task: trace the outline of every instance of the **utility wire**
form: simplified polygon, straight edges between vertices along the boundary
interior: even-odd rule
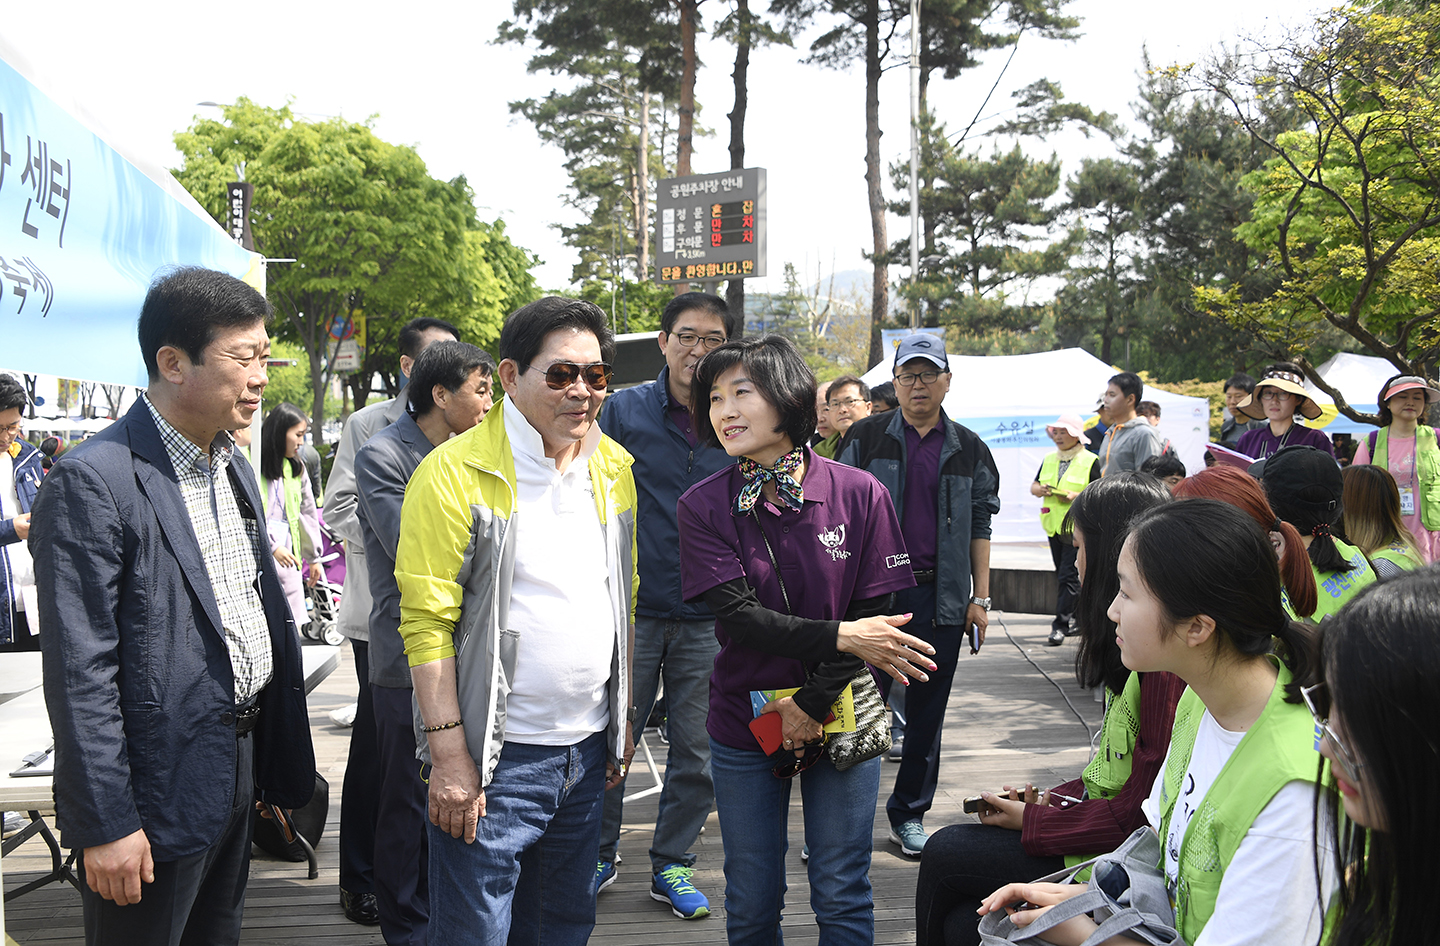
[[[1032,665],[1060,694],[1069,708],[1084,728],[1093,751],[1096,735],[1088,722],[1071,701],[1063,687],[1042,668],[1039,664],[1035,662],[1011,633],[1003,618],[1003,611],[996,610],[991,612],[999,622],[1007,637],[1024,659]]]

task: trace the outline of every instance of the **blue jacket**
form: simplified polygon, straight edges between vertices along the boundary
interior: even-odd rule
[[[641,583],[636,609],[638,615],[683,620],[706,620],[714,616],[701,602],[687,604],[682,600],[677,523],[677,501],[693,485],[735,462],[724,450],[702,444],[693,448],[669,417],[668,366],[662,369],[656,381],[617,392],[606,399],[599,421],[603,432],[619,443],[634,457],[633,471],[638,493],[638,569]]]
[[[14,481],[20,515],[30,512],[43,475],[42,456],[39,450],[25,440],[21,439],[16,441],[20,446],[20,451],[12,460]],[[0,553],[0,644],[9,644],[15,640],[15,630],[12,623],[18,590],[15,586],[15,577],[12,573],[8,557]],[[13,519],[0,519],[0,547],[20,542]]]
[[[230,821],[238,764],[233,673],[218,605],[174,470],[148,406],[141,399],[120,421],[63,455],[46,476],[35,503],[31,535],[41,619],[44,691],[55,742],[55,807],[65,848],[99,846],[144,828],[156,861],[170,861],[210,848]],[[254,773],[258,797],[283,808],[302,807],[312,796],[315,770],[299,641],[269,548],[256,477],[243,457],[237,455],[227,469],[241,513],[260,535],[255,574],[271,635],[274,675],[258,696]]]
[[[991,519],[1000,510],[998,471],[988,446],[973,431],[949,419],[942,411],[939,421],[945,432],[940,458],[940,477],[937,501],[936,583],[938,626],[964,625],[971,592],[970,541],[992,537]],[[904,521],[906,445],[902,412],[898,409],[857,421],[847,432],[845,447],[839,458],[840,462],[866,470],[876,477],[890,492],[898,518]]]

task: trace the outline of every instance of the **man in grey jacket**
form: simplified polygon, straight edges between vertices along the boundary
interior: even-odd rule
[[[1135,373],[1122,372],[1111,377],[1102,397],[1109,426],[1099,450],[1102,476],[1117,472],[1138,470],[1146,460],[1161,453],[1163,449],[1163,440],[1157,429],[1144,417],[1137,414],[1137,408],[1143,393],[1143,383]]]
[[[358,521],[354,465],[356,453],[374,434],[396,422],[404,412],[406,399],[402,388],[421,352],[436,340],[459,340],[458,328],[437,318],[417,318],[403,326],[399,338],[402,395],[363,407],[348,418],[343,429],[328,482],[324,510],[325,523],[346,542],[346,572],[338,618],[339,629],[351,641],[359,687],[341,802],[339,886],[341,904],[347,918],[359,924],[376,925],[378,916],[373,884],[375,804],[379,772],[368,663],[369,617],[372,604],[361,529]]]
[[[376,850],[383,852],[374,864],[373,879],[382,935],[389,946],[426,946],[428,922],[428,849],[426,843],[427,794],[416,761],[411,679],[399,630],[399,590],[393,573],[405,488],[416,467],[433,448],[476,425],[491,408],[492,357],[475,346],[455,341],[441,341],[428,347],[416,362],[408,389],[409,409],[396,422],[375,435],[357,452],[354,465],[359,519],[364,539],[373,607],[370,615],[369,668],[380,772],[374,833]]]

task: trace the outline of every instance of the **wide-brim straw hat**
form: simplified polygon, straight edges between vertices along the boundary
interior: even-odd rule
[[[1303,386],[1304,376],[1293,372],[1282,370],[1271,370],[1257,383],[1253,392],[1236,405],[1236,411],[1253,420],[1264,420],[1268,419],[1260,402],[1261,387],[1268,386],[1297,395],[1301,399],[1297,412],[1307,419],[1313,420],[1319,417],[1322,411],[1319,405],[1315,403]]]

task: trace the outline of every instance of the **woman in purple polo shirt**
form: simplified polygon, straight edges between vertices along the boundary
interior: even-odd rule
[[[742,460],[691,488],[678,503],[683,596],[703,599],[717,615],[716,634],[721,646],[711,679],[709,717],[714,787],[725,854],[727,933],[730,944],[773,944],[779,939],[784,900],[790,778],[800,774],[812,904],[824,943],[873,943],[873,903],[868,875],[880,774],[878,757],[840,772],[824,754],[822,722],[852,676],[867,662],[903,682],[933,668],[930,645],[898,629],[909,615],[887,616],[893,592],[915,584],[900,528],[887,492],[870,474],[824,459],[805,446],[816,425],[814,377],[793,344],[777,335],[731,341],[705,356],[694,372],[691,404],[698,436]],[[752,732],[752,691],[798,688],[795,694],[765,703],[761,711],[781,717],[781,748],[769,757]]]
[[[1269,420],[1268,426],[1248,431],[1242,435],[1236,447],[1238,451],[1256,459],[1267,458],[1286,446],[1295,445],[1311,446],[1334,457],[1334,450],[1329,438],[1321,431],[1305,427],[1297,422],[1297,415],[1313,421],[1321,415],[1321,407],[1306,394],[1302,370],[1292,363],[1282,362],[1270,366],[1251,394],[1236,405],[1236,411],[1250,420]]]

